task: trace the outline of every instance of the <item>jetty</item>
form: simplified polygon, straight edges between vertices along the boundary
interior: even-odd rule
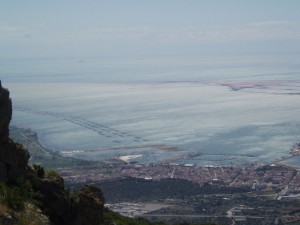
[[[300,156],[300,143],[295,143],[290,150],[290,155],[288,156],[283,157],[279,159],[277,159],[269,164],[270,165],[274,165],[278,163],[286,160],[289,159],[299,156]]]

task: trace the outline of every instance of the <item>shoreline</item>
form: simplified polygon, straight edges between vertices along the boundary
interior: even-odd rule
[[[193,163],[189,163],[187,159],[193,155],[191,154],[181,155],[182,159],[184,159],[188,162],[182,163],[176,163],[172,162],[172,158],[165,160],[152,163],[157,165],[164,164],[183,166],[211,167],[241,167],[246,166],[250,164],[270,165],[277,161],[276,165],[280,165],[290,167],[297,169],[300,169],[300,165],[295,165],[283,162],[293,157],[299,157],[300,154],[287,157],[287,159],[280,159],[280,161],[276,160],[276,159],[271,162],[254,162],[250,163],[250,162],[242,164],[233,164],[215,165],[207,163],[201,164]],[[18,131],[16,132],[23,136],[22,132],[28,132],[33,139],[35,139],[31,141],[36,142],[35,146],[36,146],[43,152],[47,155],[50,155],[67,159],[80,160],[78,161],[84,160],[82,161],[95,162],[94,160],[83,159],[72,157],[73,152],[83,153],[86,152],[97,152],[97,150],[85,150],[63,151],[59,152],[48,149],[43,146],[39,140],[37,133],[29,129],[17,127],[18,126],[10,126],[12,132]],[[102,150],[114,150],[131,149],[129,148],[136,149],[142,149],[150,147],[155,147],[160,150],[163,150],[167,152],[172,151],[179,151],[178,147],[169,146],[167,145],[160,144],[158,145],[137,146],[127,147],[117,147],[105,148]],[[108,161],[112,160],[116,160],[127,163],[132,163],[131,160],[142,157],[142,154],[136,153],[137,154],[132,154],[116,155],[111,157]],[[143,164],[145,165],[150,163],[144,163],[136,162],[139,164]],[[232,154],[222,154],[226,155],[230,156]],[[106,162],[99,160],[103,163]]]

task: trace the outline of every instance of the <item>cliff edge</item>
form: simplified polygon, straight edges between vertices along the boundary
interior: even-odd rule
[[[4,144],[8,142],[9,134],[9,124],[11,120],[12,116],[12,103],[10,98],[9,95],[10,94],[8,90],[2,87],[1,82],[0,80],[0,145]]]
[[[12,102],[9,96],[10,93],[7,89],[3,88],[0,80],[0,181],[14,181],[21,177],[25,176],[26,171],[26,167],[29,159],[29,153],[20,145],[15,143],[9,139],[9,126],[12,116]]]

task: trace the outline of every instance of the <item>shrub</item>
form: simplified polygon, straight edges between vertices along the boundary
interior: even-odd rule
[[[53,170],[50,170],[46,172],[46,176],[48,177],[59,178],[60,180],[61,177],[57,172]]]
[[[37,177],[42,178],[44,177],[45,173],[44,168],[42,166],[35,164],[34,163],[33,168],[34,172],[36,173]]]
[[[93,192],[101,192],[101,191],[97,186],[93,185],[88,185],[84,188],[87,190]]]

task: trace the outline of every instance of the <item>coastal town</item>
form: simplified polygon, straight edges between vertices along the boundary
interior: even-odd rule
[[[44,148],[39,143],[36,134],[29,130],[11,127],[11,136],[19,142],[23,144],[25,148],[29,150],[31,156],[30,163],[35,164],[40,164],[51,170],[55,169],[63,177],[67,187],[76,189],[87,184],[93,184],[105,189],[107,200],[106,208],[130,217],[141,217],[156,221],[163,221],[167,222],[172,218],[177,221],[208,222],[222,223],[235,225],[242,224],[257,224],[257,220],[261,224],[297,224],[300,220],[299,208],[300,190],[300,168],[284,164],[285,160],[300,157],[300,143],[294,144],[286,157],[267,163],[254,163],[237,166],[207,166],[192,164],[179,164],[171,162],[142,164],[134,161],[135,155],[122,156],[105,162],[97,162],[81,160],[69,157],[63,157]],[[187,190],[188,196],[176,195],[168,194],[168,190],[163,188],[174,180],[174,185],[181,186],[182,190]],[[132,186],[142,189],[140,193],[132,193]],[[152,188],[159,190],[155,195],[151,195]],[[116,190],[119,195],[114,197]],[[188,193],[193,190],[197,192]],[[190,186],[194,187],[189,190]]]
[[[62,176],[67,184],[71,186],[89,183],[98,183],[102,181],[119,179],[126,177],[130,177],[157,181],[170,178],[173,179],[184,179],[202,185],[206,183],[220,185],[229,187],[246,188],[253,190],[259,190],[278,189],[282,190],[280,197],[295,196],[300,196],[300,168],[281,164],[283,158],[277,163],[272,163],[266,164],[256,163],[240,166],[205,166],[190,164],[160,163],[141,164],[137,163],[131,163],[128,161],[116,160],[110,161],[105,164],[99,164],[61,157],[52,154],[40,145],[34,133],[28,130],[19,130],[13,127],[12,134],[29,150],[35,163],[43,159],[47,162],[51,161]],[[296,142],[291,149],[287,158],[294,157],[300,157],[300,144]],[[73,163],[77,166],[72,166]]]
[[[132,165],[123,165],[118,172],[117,170],[115,173],[105,174],[96,168],[88,171],[82,171],[74,169],[61,169],[60,173],[64,178],[66,183],[71,184],[97,183],[105,180],[109,180],[127,177],[141,178],[147,180],[160,180],[169,178],[178,179],[185,179],[202,185],[206,183],[231,187],[248,188],[253,190],[274,189],[282,189],[282,192],[278,198],[291,196],[300,197],[300,170],[285,166],[270,165],[263,166],[255,165],[251,165],[243,167],[209,167],[186,165],[177,165],[155,164],[145,165],[136,164]]]

